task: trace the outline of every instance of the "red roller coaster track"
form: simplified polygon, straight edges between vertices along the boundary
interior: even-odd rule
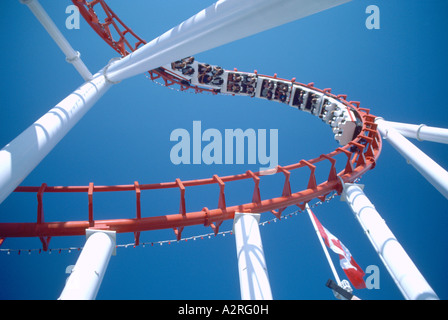
[[[46,252],[51,237],[85,235],[85,230],[89,228],[112,230],[118,233],[135,233],[135,246],[139,244],[140,232],[159,229],[173,229],[179,241],[184,227],[196,225],[210,226],[217,235],[222,221],[233,219],[235,212],[249,212],[254,213],[271,212],[279,218],[284,208],[297,205],[303,209],[306,203],[315,198],[323,200],[333,191],[342,193],[342,183],[352,182],[374,167],[381,151],[382,142],[381,137],[374,122],[375,116],[370,115],[369,109],[361,108],[359,102],[346,100],[346,95],[333,95],[330,89],[316,89],[313,84],[304,85],[291,80],[274,78],[302,86],[337,100],[353,112],[360,123],[359,132],[349,143],[327,154],[323,154],[313,160],[302,160],[297,163],[272,169],[268,173],[277,174],[282,173],[285,178],[282,192],[280,197],[262,200],[260,189],[260,181],[266,173],[248,171],[242,174],[220,177],[216,175],[207,179],[184,181],[177,179],[173,182],[153,184],[140,184],[136,181],[132,185],[97,186],[91,183],[87,186],[48,186],[44,183],[40,186],[33,187],[21,186],[14,191],[37,193],[37,221],[33,223],[0,223],[0,244],[8,237],[39,237]],[[85,0],[72,0],[91,27],[113,48],[124,57],[146,42],[139,37],[121,21],[103,0],[96,0],[89,2]],[[87,193],[88,205],[88,219],[83,221],[44,222],[43,193]],[[94,192],[134,191],[136,195],[136,218],[130,219],[95,220],[93,209]],[[142,217],[140,201],[142,190],[178,188],[180,192],[180,206],[179,213],[153,217]],[[190,187],[217,184],[219,188],[217,209],[204,208],[198,212],[186,212],[186,189]],[[252,201],[241,205],[226,206],[225,189],[226,182],[253,178],[254,186]],[[217,90],[187,84],[163,67],[148,71],[152,80],[159,78],[164,80],[166,86],[179,85],[181,90],[193,89],[198,93],[206,91],[218,94]],[[310,170],[307,190],[291,192],[290,179],[291,171],[306,167]],[[315,175],[316,167],[324,161],[331,164],[327,180],[318,182]],[[343,170],[336,172],[337,155],[345,155],[347,159],[342,165]],[[105,22],[100,22],[94,10],[95,6],[105,11],[106,15]],[[111,26],[119,36],[118,41],[112,37]],[[132,41],[125,37],[133,37]]]

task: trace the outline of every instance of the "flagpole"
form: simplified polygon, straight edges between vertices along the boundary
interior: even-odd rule
[[[323,250],[328,262],[331,269],[336,280],[338,285],[340,285],[341,281],[337,273],[332,260],[331,259],[326,246],[321,236],[315,221],[312,216],[312,212],[307,202],[305,209],[306,208],[308,214],[315,231]]]

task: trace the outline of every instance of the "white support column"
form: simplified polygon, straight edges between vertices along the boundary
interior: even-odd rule
[[[92,230],[88,229],[86,232],[87,241],[73,269],[58,300],[94,300],[97,295],[111,256],[115,255],[116,235],[115,231]]]
[[[272,296],[261,238],[259,227],[260,214],[242,213],[235,213],[233,230],[235,236],[238,262],[241,296],[241,300],[273,300]]]
[[[438,299],[438,297],[417,268],[398,241],[385,222],[365,194],[358,184],[344,184],[344,190],[341,199],[347,202],[372,244],[378,254],[385,265],[391,276],[406,299],[414,300],[421,299]]]
[[[428,126],[424,124],[419,125],[402,123],[383,120],[388,126],[392,127],[405,137],[410,138],[416,139],[420,141],[428,141],[441,143],[448,144],[448,129]]]
[[[188,56],[203,52],[225,44],[313,14],[347,2],[352,0],[220,0],[142,47],[110,66],[107,76],[112,81],[119,81],[159,67]]]
[[[94,76],[92,80],[83,84],[80,87],[50,110],[33,124],[2,149],[0,151],[0,203],[2,203],[9,195],[45,157],[84,115],[108,89],[111,85],[100,72]]]
[[[88,69],[80,58],[80,53],[74,50],[66,39],[62,34],[55,24],[37,0],[18,0],[22,3],[27,5],[28,7],[40,22],[62,51],[66,56],[66,61],[72,64],[75,68],[78,71],[85,81],[91,80],[92,75]]]
[[[386,140],[421,174],[444,196],[448,199],[448,172],[413,144],[381,118],[377,118],[375,121],[378,125],[378,129],[385,140]]]

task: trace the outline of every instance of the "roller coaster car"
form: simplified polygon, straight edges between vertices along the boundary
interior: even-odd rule
[[[352,140],[358,126],[356,119],[352,111],[341,102],[333,97],[299,84],[288,82],[284,80],[266,76],[259,76],[255,73],[251,73],[235,71],[227,71],[218,66],[202,63],[195,61],[193,57],[189,57],[173,62],[169,65],[164,67],[170,74],[178,79],[185,85],[195,85],[211,89],[219,90],[219,92],[256,97],[264,99],[271,100],[290,105],[320,118],[331,127],[335,138],[341,145],[345,145]]]
[[[284,103],[288,104],[290,99],[291,88],[291,84],[284,81],[266,77],[262,77],[260,76],[258,80],[260,90],[258,90],[257,97],[262,98],[269,100],[273,100]]]
[[[335,136],[335,140],[339,142],[340,145],[344,145],[352,140],[358,126],[354,113],[338,100],[321,93],[316,92],[306,87],[294,84],[292,90],[290,106],[294,107],[319,117],[324,122],[330,125]]]
[[[323,95],[315,92],[307,88],[297,85],[293,85],[293,89],[291,106],[296,107],[301,110],[305,111],[313,115],[318,115],[320,112],[323,99]]]
[[[353,112],[343,104],[335,99],[329,97],[325,97],[323,101],[322,107],[319,114],[319,118],[326,123],[330,125],[335,135],[335,139],[342,145],[344,145],[351,141],[358,125],[357,120]]]
[[[296,107],[302,110],[303,110],[303,107],[302,107],[306,101],[308,96],[308,92],[295,85],[293,87],[293,98],[291,104],[291,106]]]
[[[225,71],[224,74],[225,83],[224,88],[224,92],[242,95],[255,96],[256,92],[258,77],[255,73],[239,72],[235,72]]]
[[[308,112],[314,115],[317,115],[319,112],[321,108],[322,100],[323,96],[319,94],[315,93],[309,93],[308,96],[307,100],[304,106],[304,111]]]

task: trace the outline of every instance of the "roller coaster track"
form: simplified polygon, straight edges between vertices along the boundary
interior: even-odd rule
[[[305,84],[272,76],[259,75],[256,71],[252,73],[225,70],[219,67],[197,62],[192,56],[147,72],[152,80],[162,79],[165,86],[178,86],[181,91],[193,90],[197,93],[208,92],[247,96],[270,100],[293,107],[316,116],[330,125],[341,146],[329,153],[310,160],[301,160],[297,163],[260,172],[247,171],[241,174],[222,177],[215,175],[211,178],[185,181],[178,179],[174,181],[154,184],[141,184],[136,181],[131,185],[98,186],[91,183],[87,186],[48,186],[44,183],[40,186],[18,186],[14,192],[37,193],[37,221],[26,223],[0,223],[0,244],[8,237],[39,237],[44,251],[48,250],[49,241],[52,237],[84,235],[87,228],[110,230],[120,233],[134,233],[135,245],[139,245],[140,232],[161,229],[173,229],[178,241],[185,226],[202,225],[212,228],[216,235],[223,221],[233,219],[235,212],[248,212],[253,213],[272,212],[278,219],[288,206],[297,206],[303,209],[305,204],[316,198],[323,200],[334,191],[342,193],[342,183],[351,183],[373,168],[381,152],[382,140],[369,109],[361,108],[359,101],[347,101],[347,95],[334,95],[330,89],[317,89],[313,83]],[[146,43],[121,21],[103,0],[72,0],[84,18],[99,36],[123,57]],[[44,222],[43,193],[86,193],[88,201],[88,219],[83,221]],[[136,216],[132,219],[94,220],[93,208],[94,193],[134,191],[136,198]],[[164,189],[179,189],[179,213],[143,218],[141,207],[141,191]],[[187,188],[205,185],[216,185],[218,208],[210,209],[204,207],[201,211],[187,212],[186,205]],[[225,183],[252,178],[254,185],[251,201],[240,205],[226,206]],[[284,182],[281,196],[270,199],[261,199],[261,180],[268,174],[284,174]],[[292,192],[290,182],[290,176],[293,171],[302,168],[310,171],[306,190]],[[326,181],[317,181],[315,171],[324,162],[331,164]],[[94,9],[103,10],[106,17],[104,21],[100,21]],[[113,37],[113,33],[118,35],[118,39]],[[339,155],[347,159],[341,161]]]

